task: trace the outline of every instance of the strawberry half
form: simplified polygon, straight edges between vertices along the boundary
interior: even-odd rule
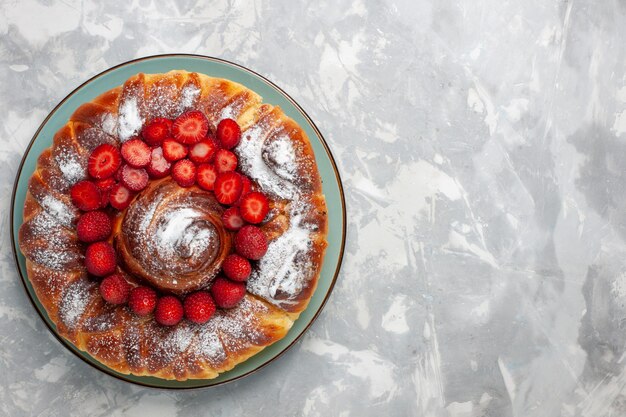
[[[190,147],[189,154],[189,159],[195,163],[205,163],[210,162],[218,148],[215,142],[211,139],[207,139],[199,142]]]
[[[214,163],[219,173],[233,171],[236,169],[238,162],[236,155],[232,152],[225,149],[221,149],[216,152]]]
[[[109,195],[109,202],[111,206],[118,210],[123,210],[128,207],[132,199],[132,195],[131,191],[121,184],[117,184],[111,188]]]
[[[168,160],[164,158],[163,151],[162,147],[157,147],[152,149],[151,156],[151,160],[149,164],[146,168],[146,170],[150,177],[156,179],[163,178],[169,174],[171,169],[171,164]]]
[[[110,177],[114,174],[121,164],[121,156],[119,150],[114,146],[110,144],[102,144],[95,148],[91,154],[88,161],[88,171],[90,176],[99,180]]]
[[[168,138],[163,141],[162,145],[163,153],[164,158],[171,162],[177,161],[186,157],[188,153],[188,148],[175,140],[171,138]]]
[[[71,199],[74,205],[81,210],[86,211],[90,211],[95,210],[101,207],[102,201],[101,193],[97,186],[93,182],[85,180],[79,182],[72,186],[70,190]]]
[[[134,168],[129,165],[122,166],[121,180],[122,184],[126,187],[131,191],[137,192],[143,190],[147,186],[149,178],[148,174],[145,169],[139,168]]]
[[[231,119],[224,119],[219,122],[216,132],[216,135],[222,147],[226,149],[231,149],[235,147],[240,142],[241,136],[241,130],[239,126],[235,120]]]
[[[262,192],[251,192],[242,198],[239,206],[242,218],[249,223],[254,224],[260,223],[266,216],[269,210],[269,203],[267,198]]]
[[[244,221],[241,215],[238,207],[231,207],[224,211],[221,217],[223,224],[225,228],[232,231],[236,231],[240,229],[244,225]]]
[[[192,186],[195,182],[196,178],[196,166],[189,160],[185,159],[177,162],[173,165],[172,170],[172,178],[176,181],[179,186],[184,187],[188,187]]]
[[[239,198],[234,204],[235,205],[240,205],[241,202],[246,195],[252,191],[252,183],[250,179],[247,176],[240,174],[242,181],[242,190],[241,194]]]
[[[222,204],[233,204],[239,197],[242,190],[242,181],[239,174],[231,171],[219,174],[215,182],[214,189],[214,193],[217,200]]]
[[[131,166],[137,168],[145,167],[150,162],[151,156],[151,149],[145,142],[140,139],[131,139],[121,145],[121,152],[122,158]]]
[[[179,116],[174,122],[172,128],[172,133],[175,139],[181,143],[187,145],[194,144],[202,140],[207,134],[209,125],[206,117],[202,112],[193,110],[185,113]]]
[[[157,146],[161,144],[163,140],[171,136],[171,130],[173,123],[171,120],[164,118],[156,118],[142,128],[141,135],[146,142],[147,143],[152,146]]]
[[[211,164],[201,164],[197,166],[197,174],[196,179],[198,184],[201,188],[205,190],[210,191],[214,190],[214,185],[218,174],[216,168]]]

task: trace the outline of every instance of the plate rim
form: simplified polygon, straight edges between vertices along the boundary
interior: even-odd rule
[[[242,379],[259,371],[282,356],[295,345],[310,328],[320,315],[332,293],[342,266],[345,249],[347,230],[347,220],[345,195],[340,173],[334,157],[326,140],[317,126],[308,114],[292,97],[276,84],[264,76],[240,64],[221,58],[206,55],[183,53],[167,53],[140,57],[120,63],[96,74],[80,84],[71,91],[57,104],[50,110],[33,135],[26,148],[16,171],[11,197],[10,219],[11,223],[10,227],[11,247],[16,268],[23,288],[32,306],[49,331],[66,349],[91,367],[118,380],[135,385],[160,390],[195,390],[206,389],[221,386]],[[167,387],[146,382],[127,379],[104,364],[100,368],[70,347],[70,342],[66,340],[53,329],[37,306],[27,287],[26,279],[21,270],[18,257],[18,250],[15,239],[16,231],[14,230],[15,200],[19,182],[27,156],[40,132],[52,116],[65,102],[82,88],[95,80],[116,69],[143,61],[177,57],[200,59],[229,65],[256,76],[286,98],[301,114],[314,130],[320,141],[327,155],[336,178],[340,198],[342,227],[340,248],[333,278],[321,304],[311,319],[293,341],[272,358],[247,372],[231,379],[208,385],[190,386],[175,386]]]

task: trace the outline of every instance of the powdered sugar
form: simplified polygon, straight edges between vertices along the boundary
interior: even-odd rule
[[[267,252],[254,268],[248,281],[247,288],[251,293],[258,295],[277,305],[284,303],[294,303],[289,299],[298,295],[311,277],[311,265],[304,261],[306,254],[310,248],[310,231],[301,224],[301,215],[291,216],[289,228],[280,236],[269,244]]]
[[[263,158],[266,164],[273,166],[276,174],[285,179],[294,180],[297,171],[296,156],[290,137],[283,135],[273,140],[267,145],[263,154]]]
[[[199,224],[197,221],[202,215],[202,213],[192,208],[183,208],[165,213],[155,232],[154,242],[165,256],[172,257],[176,256],[178,257],[195,258],[203,256],[203,252],[207,250],[209,246],[216,243],[217,236],[215,228],[203,222]]]
[[[200,93],[200,89],[194,85],[188,85],[182,88],[180,99],[179,108],[179,112],[181,113],[192,107],[198,98]]]
[[[243,172],[260,185],[264,192],[271,194],[279,198],[293,200],[297,190],[293,183],[286,179],[282,178],[273,170],[268,166],[267,162],[263,157],[265,143],[268,135],[272,132],[267,126],[262,123],[258,123],[243,133],[241,142],[235,149],[239,159],[240,168]],[[295,164],[295,155],[293,152],[293,147],[283,147],[283,151],[292,153],[289,155],[280,154],[280,159],[286,163],[280,170],[286,172],[295,172],[297,168]]]
[[[125,142],[126,141],[139,132],[143,125],[143,121],[139,112],[137,97],[130,97],[121,103],[119,110],[119,115],[118,136],[121,142]]]
[[[70,186],[87,177],[86,176],[86,169],[81,163],[80,156],[74,152],[66,148],[57,148],[57,151],[55,155],[55,160],[63,176]]]
[[[66,204],[52,196],[53,195],[48,194],[40,201],[40,205],[51,215],[56,218],[59,222],[65,226],[71,226],[75,219],[75,215],[69,208]]]
[[[117,117],[114,115],[110,113],[106,113],[102,116],[101,125],[101,130],[102,130],[109,135],[114,136],[116,131],[117,125]]]
[[[85,279],[79,279],[68,286],[62,297],[59,310],[59,316],[61,320],[67,327],[71,329],[75,327],[82,316],[92,297],[90,290],[95,286],[95,283],[90,282]]]

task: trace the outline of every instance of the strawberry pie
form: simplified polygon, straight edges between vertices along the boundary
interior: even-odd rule
[[[28,278],[59,333],[70,342],[116,372],[179,380],[217,377],[283,337],[307,305],[316,288],[326,245],[327,223],[325,202],[312,148],[304,131],[279,108],[263,103],[260,96],[240,84],[195,73],[173,71],[166,74],[137,74],[120,86],[79,107],[54,137],[53,145],[42,152],[28,186],[19,243],[27,265]]]

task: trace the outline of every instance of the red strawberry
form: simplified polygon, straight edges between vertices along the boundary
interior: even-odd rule
[[[128,302],[129,307],[137,316],[144,316],[153,312],[156,306],[157,300],[157,294],[151,287],[139,286],[131,290]]]
[[[123,185],[131,191],[137,192],[143,190],[147,186],[149,178],[147,173],[145,169],[139,168],[134,168],[129,165],[124,165],[122,169],[121,181]]]
[[[172,129],[172,133],[175,139],[181,143],[188,145],[196,143],[202,140],[207,134],[209,125],[206,117],[202,112],[193,110],[195,111],[189,111],[179,116],[174,122]]]
[[[171,162],[177,161],[186,157],[188,153],[188,148],[175,140],[171,138],[168,138],[163,141],[162,145],[163,153],[164,158]]]
[[[124,304],[128,299],[131,288],[128,282],[119,274],[114,274],[108,276],[101,281],[99,288],[102,298],[109,303],[114,304]]]
[[[105,191],[108,195],[108,191],[116,184],[116,182],[115,178],[111,177],[108,178],[94,181],[94,182],[103,194]]]
[[[109,199],[111,206],[119,210],[124,210],[130,203],[132,199],[132,193],[124,186],[120,184],[117,184],[110,190]]]
[[[222,204],[233,204],[239,197],[242,190],[242,183],[241,176],[235,172],[225,172],[217,176],[214,186],[214,191],[216,199]]]
[[[267,252],[268,246],[267,238],[261,229],[255,226],[250,225],[246,225],[239,230],[235,236],[234,242],[237,253],[251,260],[259,260]]]
[[[262,192],[251,192],[242,198],[239,206],[242,218],[249,223],[256,224],[261,222],[267,214],[269,210],[269,203],[267,198]]]
[[[159,298],[156,304],[155,315],[155,319],[160,325],[171,326],[177,324],[182,320],[184,311],[183,310],[183,305],[177,297],[169,295]]]
[[[245,281],[250,276],[251,272],[251,265],[249,261],[245,258],[239,255],[235,254],[231,254],[227,256],[222,265],[222,268],[225,275],[232,280],[237,281]]]
[[[70,193],[73,204],[81,210],[86,211],[90,211],[95,210],[101,207],[102,201],[101,193],[97,186],[91,181],[84,180],[79,182],[72,186]]]
[[[252,191],[252,183],[250,179],[247,176],[240,174],[242,181],[242,191],[239,199],[233,204],[238,206],[246,195]]]
[[[157,179],[162,178],[169,175],[171,168],[171,164],[168,160],[164,158],[163,154],[163,150],[160,146],[152,149],[150,164],[145,168],[150,177]]]
[[[141,135],[148,144],[152,146],[157,146],[161,144],[164,139],[171,136],[171,128],[173,124],[171,120],[164,118],[154,118],[151,122],[144,126],[141,132]]]
[[[90,176],[96,179],[104,179],[113,175],[121,164],[121,156],[119,150],[114,146],[110,144],[101,144],[93,150],[88,161],[88,171]]]
[[[77,223],[77,227],[76,227],[78,239],[83,242],[90,243],[107,239],[110,235],[112,231],[112,224],[108,215],[101,211],[92,211],[84,214],[80,217]]]
[[[201,164],[197,166],[197,182],[200,187],[205,190],[210,191],[214,190],[214,185],[218,174],[216,168],[211,164]]]
[[[196,178],[196,168],[194,164],[189,160],[185,159],[177,162],[173,165],[172,170],[172,178],[176,181],[179,186],[184,187],[188,187],[192,186],[195,182]]]
[[[97,180],[94,182],[99,189],[101,193],[101,208],[105,208],[109,203],[109,194],[112,187],[116,185],[116,181],[113,176],[105,179]]]
[[[184,310],[185,316],[189,321],[200,324],[207,322],[213,315],[216,309],[215,304],[210,294],[206,291],[197,291],[187,296],[184,301]]]
[[[214,155],[217,150],[217,146],[215,142],[211,139],[207,139],[199,142],[191,146],[189,152],[189,159],[195,163],[205,163],[211,161]]]
[[[222,308],[231,308],[236,306],[244,298],[246,291],[246,287],[245,283],[239,282],[234,282],[220,276],[216,278],[211,288],[211,293],[216,304]]]
[[[232,152],[225,149],[219,149],[216,153],[214,162],[217,169],[220,173],[224,172],[233,171],[236,169],[238,161],[236,155]]]
[[[217,128],[216,135],[221,144],[222,148],[229,149],[234,148],[240,142],[241,134],[241,130],[239,126],[235,120],[231,119],[224,119],[219,122]]]
[[[114,249],[111,244],[105,241],[102,241],[93,243],[87,247],[85,255],[85,265],[88,272],[93,275],[98,276],[104,276],[112,274],[115,270],[116,266],[116,254]]]
[[[221,217],[225,228],[229,230],[235,231],[240,229],[244,224],[244,222],[242,218],[238,207],[231,207],[224,211]]]
[[[124,160],[131,166],[137,168],[145,167],[150,162],[151,156],[151,149],[145,142],[140,139],[131,139],[121,145],[121,154]]]

